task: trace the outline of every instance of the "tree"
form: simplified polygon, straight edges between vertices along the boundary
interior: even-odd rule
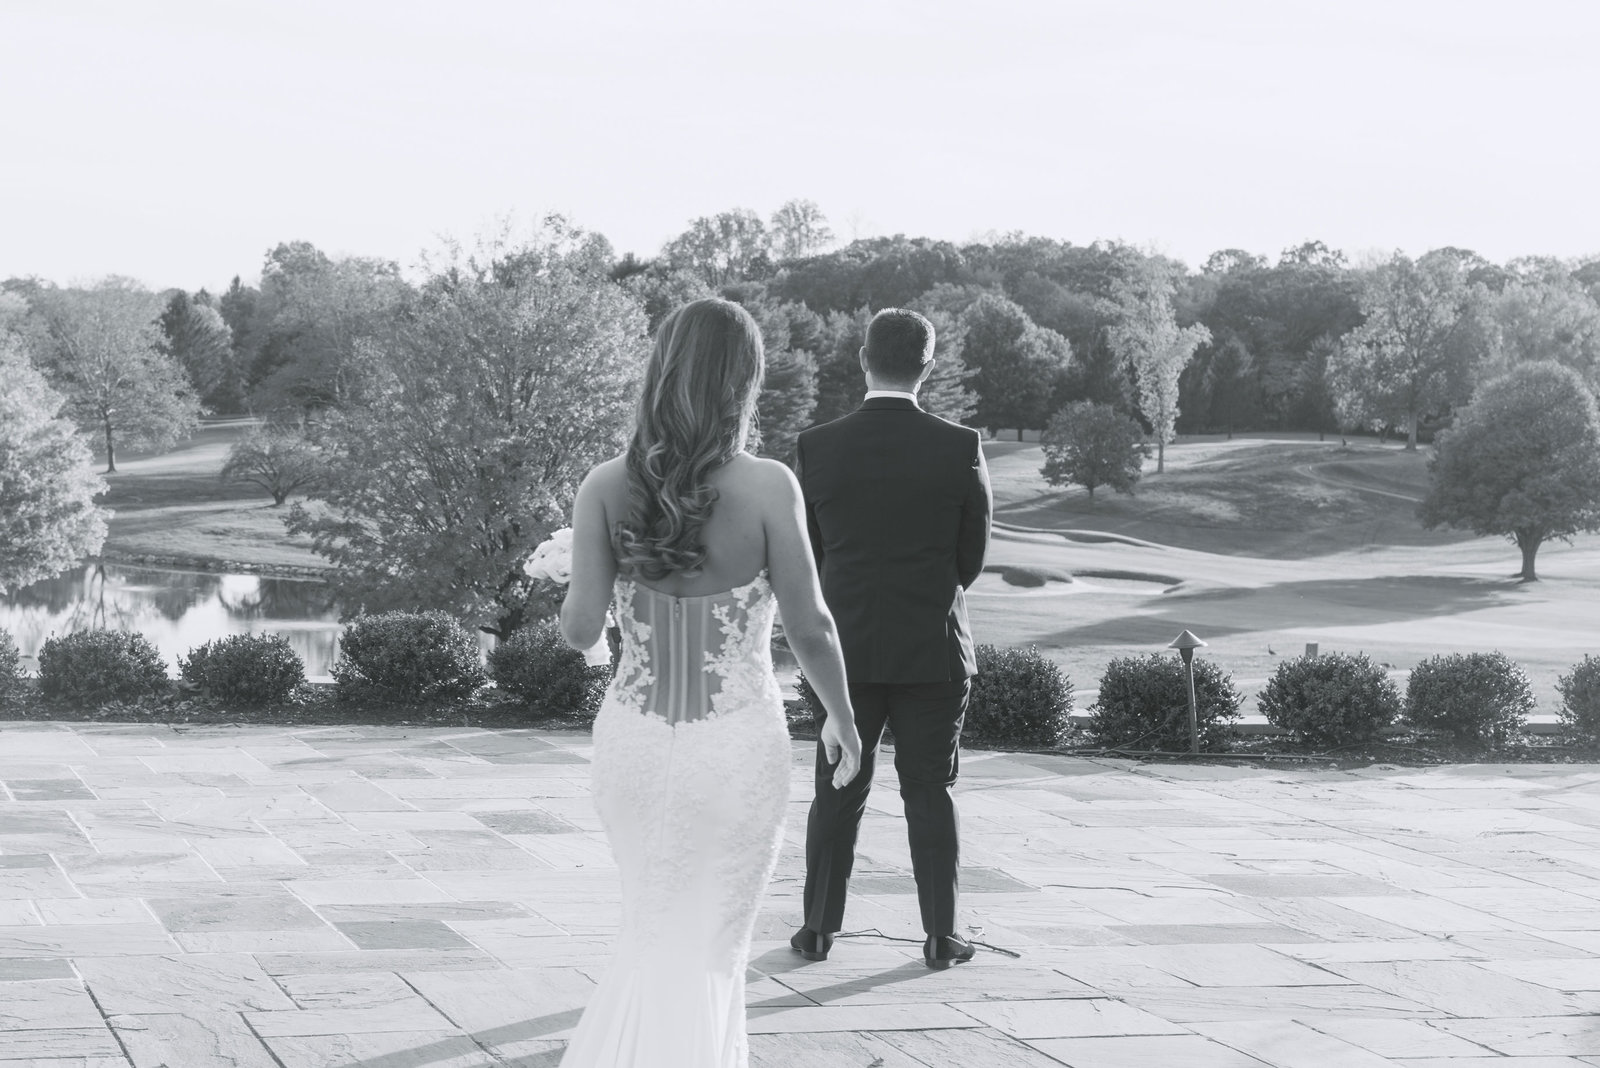
[[[967,425],[975,418],[977,398],[971,387],[973,372],[966,361],[966,329],[961,319],[935,308],[922,309],[914,302],[913,307],[927,316],[934,327],[936,340],[934,368],[918,392],[918,403],[923,410],[952,422]]]
[[[905,306],[939,283],[959,281],[968,266],[962,252],[948,242],[897,235],[890,237],[863,239],[831,252],[786,262],[771,281],[774,297],[800,302],[822,315],[837,311],[848,314],[864,306],[874,309]]]
[[[652,337],[660,324],[672,310],[693,300],[716,295],[716,290],[699,275],[685,269],[670,269],[659,261],[644,269],[624,275],[620,282],[621,286],[641,303],[646,313],[649,331]]]
[[[816,405],[818,364],[815,350],[823,339],[824,327],[822,319],[801,304],[771,301],[760,283],[725,289],[726,295],[746,308],[757,322],[763,337],[766,371],[758,403],[759,454],[788,462],[794,455],[795,442],[800,432],[810,425]]]
[[[105,484],[92,470],[92,453],[70,420],[61,415],[66,400],[51,388],[34,368],[15,337],[0,326],[0,594],[56,574],[99,551],[105,539],[107,514],[94,503],[94,498],[105,492]],[[0,304],[15,298],[0,294]]]
[[[164,449],[191,433],[198,423],[200,406],[181,365],[161,348],[161,334],[155,320],[160,308],[157,297],[125,279],[109,279],[90,289],[51,290],[40,293],[37,307],[46,324],[49,340],[40,363],[53,387],[68,397],[68,410],[83,429],[93,431],[102,439],[109,473],[114,473],[117,444]]]
[[[1300,396],[1296,420],[1298,424],[1318,431],[1320,441],[1328,430],[1338,428],[1334,407],[1334,398],[1329,379],[1329,365],[1337,348],[1337,339],[1326,334],[1312,341],[1307,354],[1305,386]]]
[[[322,459],[307,439],[302,428],[278,425],[254,428],[231,448],[219,475],[222,480],[258,486],[272,497],[274,506],[281,506],[292,492],[314,486],[322,476]]]
[[[774,213],[769,223],[773,255],[780,262],[808,257],[821,252],[833,243],[834,236],[821,210],[813,201],[796,198],[785,203]]]
[[[1551,361],[1522,364],[1506,375],[1486,383],[1450,429],[1441,433],[1429,464],[1433,482],[1417,513],[1426,527],[1450,526],[1482,535],[1507,535],[1522,553],[1521,580],[1536,581],[1535,558],[1539,548],[1547,539],[1567,540],[1578,531],[1600,531],[1600,413],[1593,395],[1576,371]]]
[[[395,262],[352,256],[334,261],[305,241],[278,245],[268,256],[263,267],[261,292],[250,331],[252,401],[257,410],[341,408],[360,402],[380,372],[368,359],[374,351],[367,343],[385,330],[406,297],[407,287]]]
[[[1202,268],[1202,272],[1209,275],[1226,274],[1236,271],[1259,271],[1267,269],[1268,264],[1265,257],[1234,248],[1215,251],[1210,254]]]
[[[1209,400],[1209,425],[1222,427],[1231,441],[1236,428],[1252,426],[1260,414],[1260,379],[1255,360],[1246,346],[1236,337],[1229,337],[1219,346],[1206,363],[1203,374],[1204,390]]]
[[[968,384],[977,397],[973,420],[988,428],[1015,427],[1019,441],[1024,429],[1042,429],[1049,417],[1052,386],[1071,367],[1072,351],[1066,337],[1036,325],[1018,305],[1002,296],[984,292],[957,319],[964,336],[964,360],[971,373]]]
[[[1312,240],[1281,252],[1279,263],[1279,267],[1318,267],[1343,268],[1346,264],[1346,257],[1342,251],[1331,249],[1321,240]]]
[[[1343,266],[1342,257],[1315,242],[1285,252],[1276,266],[1236,249],[1213,253],[1202,273],[1179,280],[1173,306],[1180,322],[1195,321],[1205,324],[1215,338],[1236,338],[1250,354],[1255,367],[1251,421],[1269,429],[1327,429],[1329,404],[1320,394],[1324,375],[1317,346],[1319,337],[1338,338],[1361,323],[1356,273]],[[1180,405],[1190,425],[1219,422],[1214,415],[1205,421],[1194,419],[1206,387],[1204,376],[1191,373],[1181,377]],[[1197,357],[1196,363],[1206,363],[1216,350]]]
[[[1572,277],[1563,275],[1541,279],[1515,280],[1506,284],[1492,300],[1491,315],[1497,329],[1498,361],[1503,369],[1521,363],[1554,360],[1579,371],[1592,390],[1600,389],[1600,304]]]
[[[636,301],[608,277],[611,256],[605,241],[549,220],[540,235],[522,246],[491,245],[441,267],[410,298],[387,332],[376,339],[383,376],[367,401],[330,414],[318,440],[331,467],[327,478],[289,513],[289,529],[310,534],[316,550],[334,564],[333,586],[347,608],[443,608],[502,638],[526,623],[530,584],[521,566],[533,548],[566,523],[579,481],[590,467],[622,450],[648,345],[644,315]]]
[[[1344,338],[1333,358],[1329,376],[1343,391],[1336,403],[1346,411],[1359,410],[1407,430],[1407,451],[1415,451],[1420,421],[1470,397],[1478,337],[1473,307],[1474,291],[1468,288],[1458,259],[1445,255],[1423,257],[1414,262],[1398,253],[1370,275],[1360,300],[1367,320]]]
[[[1179,329],[1173,308],[1174,287],[1171,266],[1153,257],[1135,263],[1117,288],[1118,319],[1108,330],[1110,346],[1135,375],[1140,410],[1153,427],[1158,459],[1157,473],[1164,472],[1164,445],[1172,439],[1179,410],[1178,397],[1179,377],[1199,346],[1210,340],[1210,331],[1199,323]]]
[[[1040,473],[1050,485],[1077,484],[1085,486],[1092,502],[1096,487],[1105,485],[1120,493],[1131,494],[1142,473],[1142,463],[1149,453],[1142,430],[1136,422],[1107,404],[1080,401],[1069,404],[1053,415],[1041,439],[1045,461]]]
[[[163,349],[183,367],[202,405],[210,411],[238,412],[242,407],[244,388],[242,367],[237,363],[231,328],[204,290],[192,296],[181,291],[173,292],[159,319]]]
[[[770,239],[762,220],[749,209],[736,209],[712,216],[696,218],[685,232],[670,241],[663,247],[662,258],[671,270],[684,270],[699,276],[709,287],[717,288],[733,282],[764,276],[770,269]]]

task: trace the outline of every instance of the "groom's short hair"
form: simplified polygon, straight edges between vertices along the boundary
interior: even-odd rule
[[[864,349],[868,369],[877,377],[892,383],[911,383],[916,381],[934,357],[935,331],[932,323],[923,315],[907,309],[886,308],[879,311],[868,324]]]

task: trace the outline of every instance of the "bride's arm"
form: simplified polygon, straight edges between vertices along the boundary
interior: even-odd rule
[[[768,577],[778,601],[787,642],[828,714],[821,733],[829,762],[836,764],[833,781],[837,789],[855,777],[860,765],[861,745],[849,696],[841,646],[835,623],[823,599],[808,537],[800,488],[793,474],[782,464],[771,460],[763,518],[767,544]]]
[[[561,610],[562,633],[569,645],[578,650],[588,650],[601,640],[617,570],[611,546],[605,499],[612,494],[620,460],[613,460],[593,468],[580,486],[574,507],[571,579]]]

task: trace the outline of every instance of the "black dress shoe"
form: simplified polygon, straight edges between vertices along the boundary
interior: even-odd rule
[[[952,935],[931,937],[926,940],[924,947],[924,955],[927,967],[938,970],[947,969],[955,964],[971,960],[975,955],[975,947],[962,936]]]
[[[809,961],[826,961],[834,939],[832,935],[822,934],[803,927],[792,936],[790,942],[791,948],[800,953],[803,958]]]

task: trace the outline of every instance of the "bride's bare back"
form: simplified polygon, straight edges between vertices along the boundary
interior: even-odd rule
[[[741,453],[709,474],[708,481],[718,495],[701,533],[707,561],[697,576],[674,574],[653,580],[631,575],[636,582],[672,596],[689,597],[725,592],[751,582],[768,564],[766,516],[770,503],[773,472],[761,470],[772,463]],[[604,511],[606,532],[614,530],[616,524],[630,516],[625,465],[619,457],[596,468],[592,477]]]

